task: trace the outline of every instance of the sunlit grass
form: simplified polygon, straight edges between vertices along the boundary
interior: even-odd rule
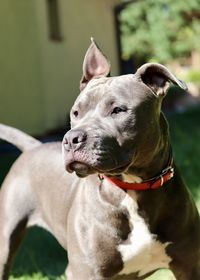
[[[11,280],[29,280],[33,279],[38,280],[50,280],[48,279],[57,280],[66,280],[66,279],[63,274],[63,276],[51,278],[52,277],[42,275],[41,273],[34,273],[31,275],[25,275],[18,277],[14,277],[12,276],[8,279]],[[164,270],[160,270],[160,271],[155,273],[153,276],[146,278],[148,280],[175,280],[175,279],[172,273],[169,271]]]

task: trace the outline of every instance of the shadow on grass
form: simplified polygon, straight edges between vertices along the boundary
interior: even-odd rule
[[[199,145],[200,137],[200,126],[199,122],[200,118],[200,108],[180,114],[174,114],[167,117],[170,124],[170,128],[174,158],[180,170],[200,209],[200,143]],[[52,236],[47,232],[38,228],[33,228],[28,233],[18,253],[13,267],[12,274],[15,278],[24,275],[31,275],[39,272],[40,274],[49,277],[46,279],[58,279],[58,277],[64,273],[67,263],[67,257],[66,253]],[[0,182],[7,172],[11,164],[17,156],[15,155],[1,156],[0,163]],[[33,277],[25,278],[23,279],[37,279]],[[153,279],[162,279],[159,277],[157,278],[150,278]],[[168,280],[172,278],[164,278]]]
[[[27,275],[31,275],[35,273],[40,272],[40,274],[44,276],[48,276],[48,278],[53,280],[62,275],[65,271],[67,264],[67,255],[66,253],[51,234],[40,228],[35,227],[30,229],[24,240],[15,260],[14,265],[12,270],[12,274],[15,278],[25,274]]]
[[[0,187],[1,185],[1,184],[3,180],[8,172],[13,162],[14,162],[18,155],[15,153],[11,153],[2,155],[0,153]]]

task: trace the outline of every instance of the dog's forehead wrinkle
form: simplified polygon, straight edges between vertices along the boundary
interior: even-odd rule
[[[114,78],[110,84],[110,88],[109,89],[119,101],[121,99],[128,101],[127,102],[131,101],[133,105],[142,104],[143,99],[144,100],[146,101],[152,99],[156,100],[155,96],[149,88],[142,82],[137,79],[134,75],[131,74],[127,75],[121,76]]]
[[[129,84],[125,83],[121,77],[107,78],[108,79],[102,78],[103,82],[102,84],[101,79],[92,81],[90,87],[86,87],[86,89],[82,92],[80,97],[77,100],[78,103],[80,101],[86,104],[85,107],[89,107],[91,108],[99,104],[99,103],[104,104],[108,106],[116,103],[119,105],[123,105],[130,104],[130,101],[137,103],[138,96],[134,92],[134,79],[131,77],[134,75],[125,75],[125,77],[129,79]],[[137,88],[137,83],[136,86]]]
[[[90,108],[90,110],[94,108],[95,107],[97,102],[95,97],[95,93],[91,91],[87,92],[81,92],[81,93],[77,98],[72,108],[72,111],[77,110],[79,110],[83,112],[85,111],[87,112]]]
[[[121,86],[124,90],[125,89],[130,86],[134,81],[138,81],[137,80],[133,74],[129,74],[127,75],[118,76],[112,77],[103,77],[95,79],[93,79],[89,82],[87,86],[84,90],[83,92],[88,92],[92,90],[93,92],[95,89],[99,89],[98,90],[103,87],[105,89],[120,88]]]
[[[81,106],[79,106],[82,111],[82,107],[84,107],[84,111],[87,111],[87,108],[94,109],[100,103],[103,107],[103,104],[108,106],[116,103],[116,106],[125,105],[133,106],[137,106],[138,104],[142,104],[142,100],[147,98],[147,94],[150,98],[154,97],[148,88],[140,81],[138,79],[135,75],[131,74],[119,76],[113,77],[100,77],[92,79],[85,88],[80,94],[75,103],[77,105],[80,101]]]

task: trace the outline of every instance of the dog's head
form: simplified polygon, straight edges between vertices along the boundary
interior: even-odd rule
[[[115,77],[109,77],[110,69],[110,64],[93,40],[85,56],[83,67],[83,76],[81,80],[80,87],[81,92],[71,110],[71,130],[66,133],[63,140],[63,153],[66,169],[71,172],[75,171],[78,176],[83,177],[93,173],[103,173],[109,175],[117,175],[128,171],[130,167],[136,166],[139,167],[141,159],[148,161],[153,156],[152,151],[156,152],[162,144],[160,133],[160,114],[161,102],[166,93],[169,81],[185,89],[185,84],[179,80],[165,67],[159,64],[149,63],[140,67],[135,74],[124,75]]]

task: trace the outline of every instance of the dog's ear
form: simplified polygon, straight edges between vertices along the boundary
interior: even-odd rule
[[[110,72],[110,64],[106,57],[105,56],[98,47],[95,42],[93,38],[91,38],[91,44],[86,53],[83,64],[83,75],[80,82],[80,90],[83,90],[87,84],[92,78],[100,76],[108,76]]]
[[[188,90],[186,84],[182,81],[178,79],[164,66],[160,64],[154,63],[146,63],[138,69],[135,75],[144,83],[158,96],[164,96],[169,86],[170,81],[171,82],[184,90]]]

